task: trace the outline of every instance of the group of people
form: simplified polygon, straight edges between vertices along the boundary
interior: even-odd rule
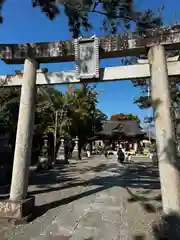
[[[122,163],[125,161],[127,162],[131,162],[131,154],[128,152],[126,153],[127,150],[126,149],[122,144],[118,145],[117,146],[117,151],[118,161]],[[89,158],[91,155],[92,147],[90,143],[91,142],[86,142],[86,143],[83,148],[83,150],[84,150],[87,157]],[[105,157],[106,158],[108,158],[109,153],[108,152],[110,145],[106,143],[105,142],[104,146],[100,146],[100,145],[99,143],[99,147],[101,147],[101,150]]]
[[[126,162],[128,163],[132,162],[132,154],[130,153],[130,149],[128,149],[128,145],[129,146],[127,143],[125,144],[121,142],[116,142],[115,149],[116,152],[117,150],[117,155],[118,161],[122,163]],[[110,143],[106,141],[105,143],[105,140],[102,144],[102,142],[98,142],[97,148],[99,153],[104,155],[105,159],[106,157],[107,159],[109,154],[110,156],[109,149],[112,149],[112,147]],[[155,145],[153,144],[151,144],[151,148],[149,148],[149,155],[148,153],[149,159],[153,162],[157,162],[156,158],[157,158],[155,153],[156,153]],[[89,158],[93,149],[92,145],[90,142],[86,142],[83,149],[84,150],[87,157]]]
[[[125,149],[121,146],[119,146],[117,151],[118,161],[121,163],[125,162],[123,161],[130,162],[131,162],[131,154],[129,153],[126,154]]]

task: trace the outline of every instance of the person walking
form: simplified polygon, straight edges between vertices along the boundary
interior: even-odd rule
[[[72,141],[70,140],[68,140],[67,145],[68,151],[67,149],[68,153],[68,157],[71,158],[72,156]]]
[[[108,146],[106,144],[104,147],[104,155],[107,160],[108,157]]]
[[[131,162],[132,156],[131,158],[131,153],[128,153],[127,157],[127,161],[130,162]]]
[[[119,147],[117,153],[118,158],[118,162],[123,163],[125,159],[125,154],[122,148],[123,147]]]
[[[86,146],[86,152],[88,159],[90,157],[91,153],[91,146],[89,142],[88,142]]]
[[[64,142],[64,153],[65,163],[68,163],[69,165],[68,157],[69,159],[69,153],[68,149],[69,151],[68,146],[68,142],[66,139]]]

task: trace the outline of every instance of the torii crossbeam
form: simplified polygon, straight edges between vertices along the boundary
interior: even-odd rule
[[[99,37],[100,47],[100,59],[108,58],[112,58],[126,56],[139,56],[143,54],[147,54],[147,50],[152,46],[157,45],[162,45],[168,50],[173,50],[180,49],[180,25],[173,25],[175,26],[154,29],[147,31],[146,35],[140,35],[136,32],[129,34],[107,36],[103,37]],[[74,61],[74,46],[73,41],[57,41],[55,42],[27,43],[23,44],[0,44],[0,58],[8,64],[23,64],[25,59],[28,57],[30,57],[36,60],[40,63],[59,62],[63,62]]]
[[[151,77],[150,69],[149,68],[149,64],[145,63],[146,64],[140,64],[124,66],[110,67],[100,69],[100,79],[97,81],[97,79],[92,80],[91,82],[103,82],[111,81],[128,80],[148,78]],[[51,72],[47,72],[42,70],[44,69],[38,69],[37,72],[36,81],[36,85],[50,85],[67,84],[71,84],[80,83],[80,79],[76,79],[76,72],[72,70],[73,71]],[[20,73],[12,75],[8,75],[0,76],[0,85],[7,86],[21,86],[23,81],[23,72],[20,72]],[[180,76],[180,61],[176,61],[178,62],[169,62],[167,63],[168,67],[168,75],[171,76]]]

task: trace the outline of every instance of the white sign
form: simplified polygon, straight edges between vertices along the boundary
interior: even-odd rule
[[[76,72],[77,78],[82,79],[98,79],[99,77],[99,43],[98,38],[94,37],[90,38],[86,38],[76,39],[74,43],[75,43],[75,54],[76,68]]]

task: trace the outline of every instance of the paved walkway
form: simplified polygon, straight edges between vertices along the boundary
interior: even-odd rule
[[[135,159],[135,163],[123,166],[117,163],[115,157],[105,161],[103,155],[86,161],[72,162],[68,165],[64,166],[58,166],[52,170],[37,174],[32,174],[30,181],[29,193],[36,196],[36,212],[37,218],[32,222],[26,225],[13,227],[11,226],[5,226],[0,229],[0,240],[19,240],[64,240],[68,239],[73,240],[104,240],[153,239],[151,231],[151,223],[155,218],[161,207],[158,197],[159,191],[159,186],[157,169],[153,167],[143,158]]]

